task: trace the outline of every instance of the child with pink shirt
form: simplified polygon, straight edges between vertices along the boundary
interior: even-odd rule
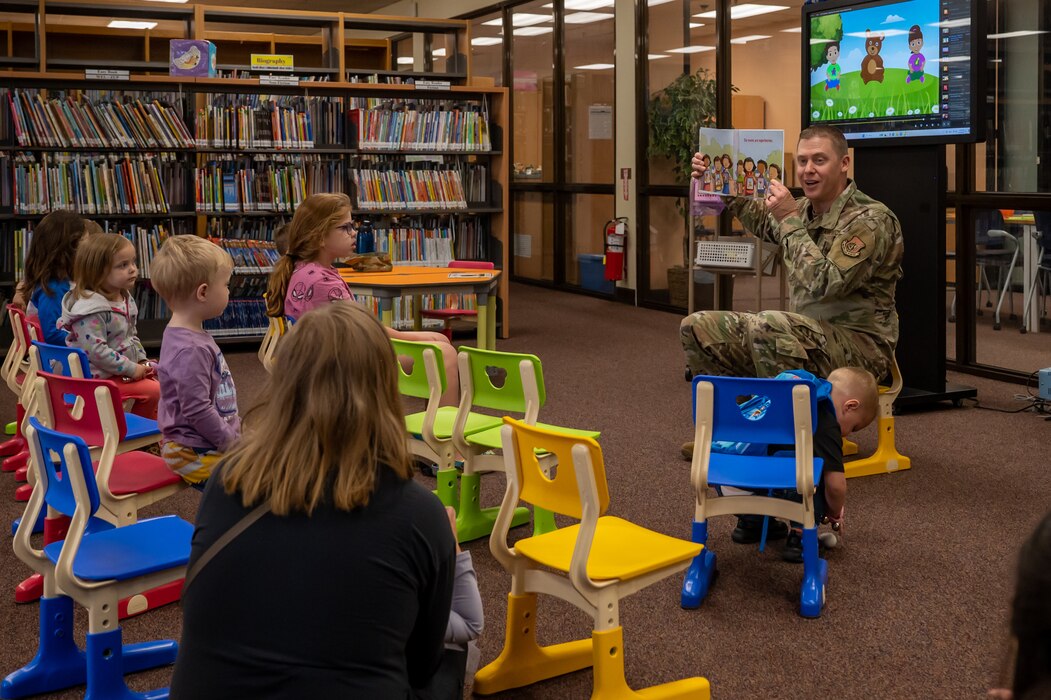
[[[272,317],[287,317],[294,322],[311,309],[328,303],[353,299],[350,291],[333,265],[334,260],[353,255],[356,249],[357,233],[353,225],[350,199],[343,193],[317,193],[309,196],[299,205],[287,230],[287,250],[277,263],[270,277],[267,294],[267,314]],[[460,397],[455,350],[443,334],[431,332],[407,332],[386,328],[390,337],[404,340],[434,343],[441,347],[448,387],[442,398],[442,405],[456,405]]]

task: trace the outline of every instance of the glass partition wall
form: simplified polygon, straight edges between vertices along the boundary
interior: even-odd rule
[[[945,147],[948,178],[946,250],[948,339],[946,353],[952,368],[1005,379],[1022,380],[1051,357],[1051,214],[1051,109],[1051,7],[1041,0],[986,0],[988,135],[984,144]],[[590,256],[601,254],[601,227],[613,214],[615,117],[611,108],[615,92],[613,0],[535,1],[495,6],[471,15],[473,72],[512,88],[514,277],[570,289],[587,288],[593,279]],[[685,311],[688,221],[683,212],[688,188],[673,159],[652,151],[648,116],[654,96],[702,68],[718,94],[712,121],[716,126],[782,128],[786,135],[784,181],[794,186],[793,152],[799,128],[800,19],[802,0],[759,0],[753,4],[722,0],[651,0],[635,3],[636,47],[638,199],[635,222],[638,300],[646,306]],[[778,279],[764,280],[761,298],[757,297],[754,278],[740,275],[720,299],[713,299],[710,277],[694,273],[695,307],[774,308],[780,303]],[[712,217],[694,221],[696,236],[741,234],[739,224]]]

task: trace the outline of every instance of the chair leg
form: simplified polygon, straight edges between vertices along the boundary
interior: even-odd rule
[[[586,668],[593,664],[593,640],[585,639],[543,647],[539,646],[536,640],[536,593],[517,596],[511,593],[508,597],[508,604],[504,647],[498,657],[475,674],[473,690],[476,694],[486,695],[524,686]]]
[[[17,467],[14,473],[14,478],[16,482],[21,483],[26,483],[28,480],[28,458],[25,463]]]
[[[706,546],[692,561],[685,574],[681,592],[680,606],[685,609],[694,609],[699,607],[709,592],[713,583],[716,570],[716,555],[707,546],[707,521],[694,521],[692,525],[692,532],[691,541]]]
[[[7,700],[56,691],[64,688],[84,684],[86,677],[86,654],[76,646],[73,634],[73,600],[65,595],[52,598],[42,598],[40,602],[39,647],[36,655],[26,666],[10,674],[0,682],[0,698]]]
[[[707,679],[697,677],[684,679],[634,692],[628,685],[625,678],[623,628],[619,626],[610,630],[593,632],[592,639],[594,678],[594,685],[591,700],[618,700],[630,698],[639,698],[668,700],[677,699],[687,699],[708,700],[710,696],[710,688]]]
[[[13,421],[8,423],[5,427],[4,432],[7,435],[16,435],[18,423],[15,421]]]
[[[897,451],[895,440],[895,419],[893,415],[881,415],[878,420],[878,443],[875,452],[870,456],[845,463],[845,477],[850,478],[907,470],[911,468],[911,459]]]
[[[26,449],[25,439],[17,435],[0,444],[0,456],[8,457],[18,453]]]
[[[24,502],[28,501],[33,489],[33,484],[25,483],[17,487],[14,496],[16,502]]]
[[[800,613],[803,617],[814,618],[819,617],[825,602],[825,590],[827,582],[827,561],[819,557],[818,548],[817,527],[803,529],[802,536],[804,573],[800,597]]]
[[[168,697],[167,689],[145,693],[137,693],[127,688],[123,675],[131,670],[132,665],[141,670],[174,663],[177,653],[177,643],[168,640],[123,646],[121,627],[107,632],[91,633],[87,634],[87,689],[84,700],[138,700]]]
[[[0,466],[0,471],[5,471],[7,472],[16,471],[25,467],[28,461],[29,453],[27,449],[24,449],[19,452],[4,459]],[[22,481],[26,480],[23,477]]]
[[[554,519],[554,513],[548,510],[534,506],[533,511],[533,521],[534,527],[532,536],[536,536],[552,532],[558,528]]]
[[[487,536],[492,532],[500,507],[480,508],[480,482],[481,474],[464,472],[460,478],[460,506],[457,512],[457,529],[459,541],[463,543]],[[512,519],[511,526],[516,527],[528,523],[532,515],[527,507],[516,507]]]
[[[20,401],[16,407],[16,417],[17,419],[14,423],[15,429],[13,433],[14,437],[0,444],[0,455],[9,458],[19,453],[26,452],[28,458],[27,445],[21,433],[20,427],[24,418],[25,410]],[[13,471],[19,465],[15,464],[8,468],[6,458],[0,466],[0,471]]]
[[[458,487],[458,483],[460,478],[460,474],[458,470],[454,468],[447,469],[439,469],[436,476],[437,484],[436,494],[444,506],[456,508],[459,508]]]

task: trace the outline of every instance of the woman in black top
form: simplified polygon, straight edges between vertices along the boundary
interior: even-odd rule
[[[192,546],[190,566],[225,532],[263,502],[271,511],[234,538],[203,566],[183,595],[183,634],[171,689],[171,698],[189,700],[245,698],[407,698],[430,678],[440,661],[449,611],[454,571],[454,541],[442,506],[434,495],[411,479],[393,350],[380,323],[363,308],[350,302],[330,305],[305,314],[279,345],[271,380],[258,404],[245,415],[243,439],[226,455],[203,496]]]

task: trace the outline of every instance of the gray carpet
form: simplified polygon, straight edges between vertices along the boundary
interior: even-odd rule
[[[731,517],[714,521],[711,547],[719,556],[720,576],[710,597],[699,610],[683,611],[678,604],[679,577],[670,578],[622,602],[627,678],[636,689],[695,674],[709,678],[715,698],[883,698],[980,698],[998,674],[1017,547],[1051,505],[1047,452],[1051,424],[1030,413],[1011,415],[967,407],[901,415],[896,422],[900,449],[914,460],[912,471],[849,481],[845,547],[829,553],[828,605],[819,620],[803,620],[796,613],[801,567],[781,562],[776,544],[764,552],[730,542]],[[690,436],[689,397],[677,335],[678,316],[520,285],[512,285],[512,339],[499,342],[499,349],[534,352],[544,363],[548,402],[540,416],[546,422],[601,430],[614,514],[666,533],[688,537],[692,506],[687,463],[678,458],[679,445]],[[0,618],[0,672],[6,673],[28,662],[36,645],[37,606],[13,604],[11,589],[27,572],[6,545],[0,549]],[[468,545],[474,556],[487,617],[481,644],[483,663],[493,659],[501,648],[509,578],[493,560],[484,539]],[[542,597],[537,630],[544,644],[589,636],[591,621],[574,608]],[[125,621],[125,642],[179,636],[178,605]],[[527,698],[587,698],[592,687],[589,670],[499,696]],[[265,376],[252,353],[229,354],[242,408],[249,404]],[[1022,405],[1014,397],[1022,388],[954,374],[950,379],[979,387],[981,404],[1008,409]],[[174,512],[192,520],[199,495],[189,490],[144,511],[146,515]],[[130,676],[129,684],[140,690],[167,684],[170,668]],[[501,476],[483,478],[483,501],[496,505],[503,489]],[[0,522],[9,522],[22,508],[7,497],[0,501]],[[860,435],[862,450],[873,448],[875,438],[872,427]],[[5,400],[0,420],[13,419],[12,401]],[[81,641],[85,615],[78,610],[77,621]],[[1032,367],[1048,364],[1046,356],[1032,358]],[[14,490],[10,475],[3,476],[7,494]],[[81,697],[79,690],[54,697]]]

